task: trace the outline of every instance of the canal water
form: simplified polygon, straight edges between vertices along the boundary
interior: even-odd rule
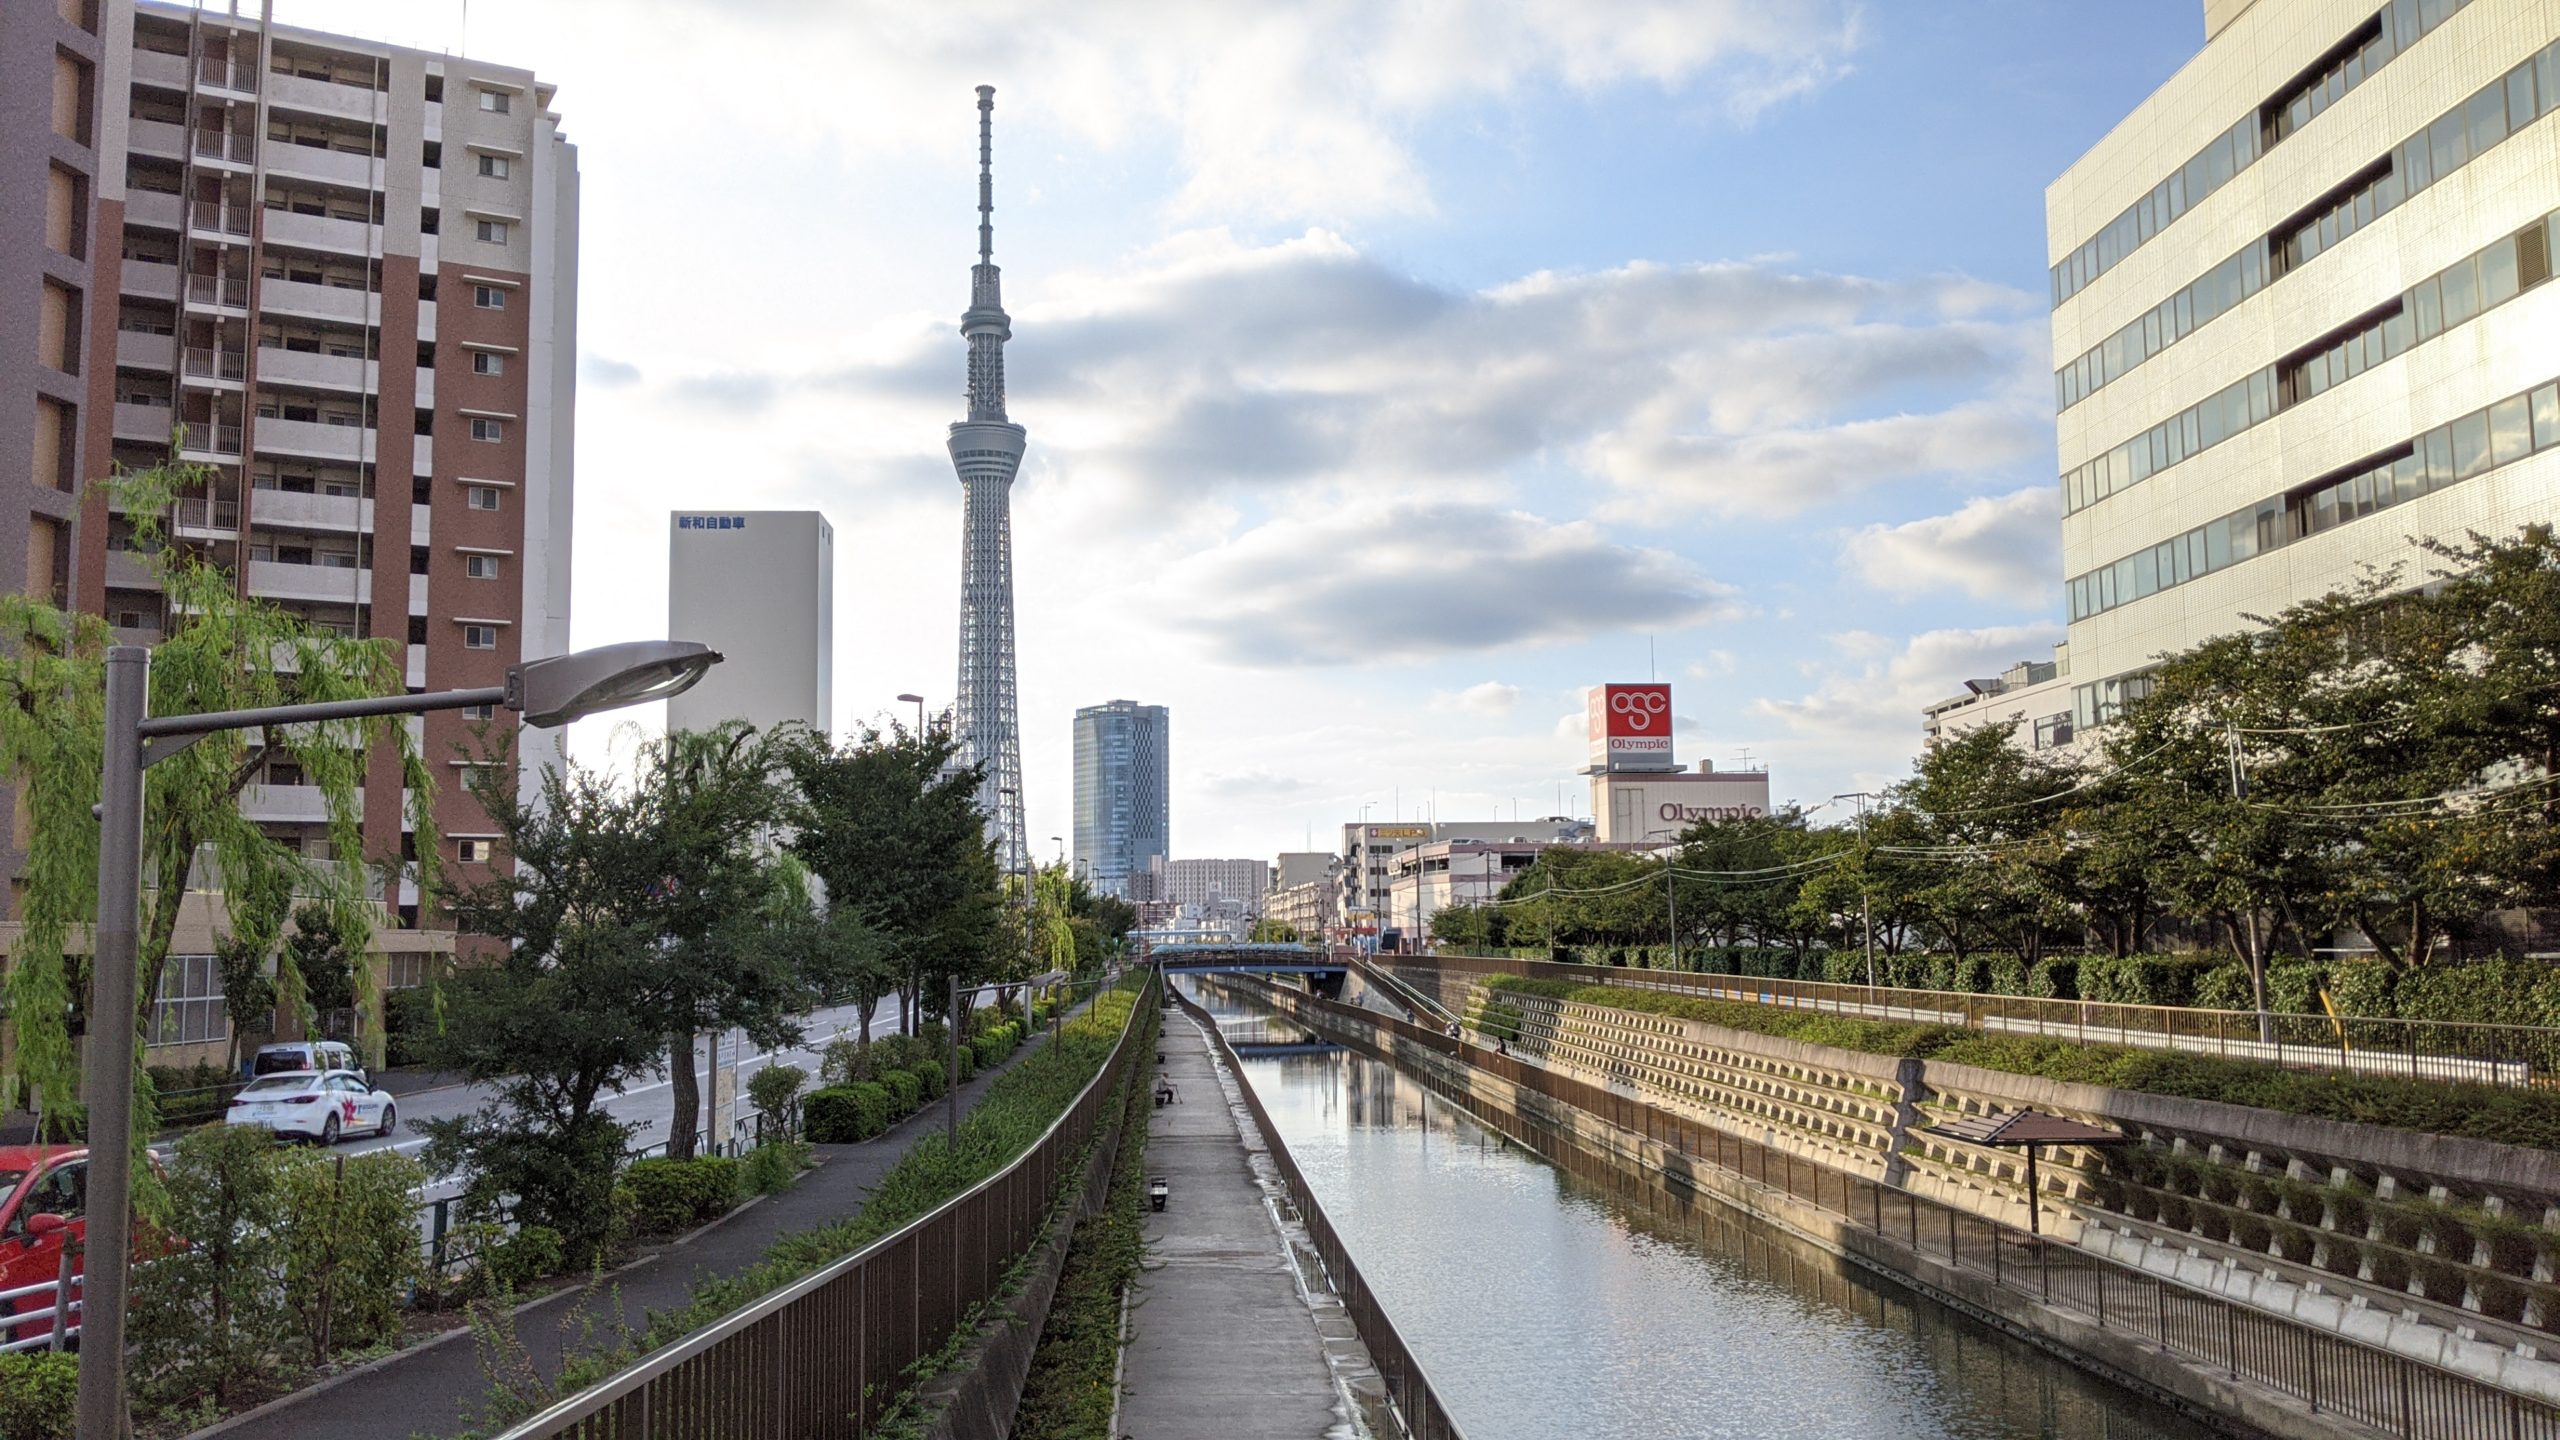
[[[1383,1064],[1345,1051],[1243,1057],[1243,1070],[1343,1241],[1468,1440],[1671,1440],[1675,1437],[1731,1437],[1735,1440],[2021,1440],[2025,1437],[2200,1440],[2212,1431],[1868,1273],[1709,1204],[1654,1208],[1596,1193]],[[1232,994],[1201,997],[1250,1048],[1307,1037]]]

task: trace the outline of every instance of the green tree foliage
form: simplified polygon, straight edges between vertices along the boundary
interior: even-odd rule
[[[137,1014],[121,1023],[145,1021],[188,891],[217,884],[234,898],[228,929],[233,945],[252,945],[279,929],[286,897],[298,895],[332,915],[352,954],[364,955],[382,910],[369,900],[364,856],[392,871],[398,854],[368,847],[361,829],[362,779],[370,767],[403,776],[421,857],[435,854],[434,779],[400,721],[392,719],[215,734],[154,764],[147,787]],[[5,994],[16,1034],[10,1099],[35,1086],[34,1102],[57,1132],[77,1087],[70,1001],[85,992],[85,959],[69,947],[95,918],[105,655],[114,637],[100,617],[66,612],[37,597],[0,595],[0,767],[26,806],[32,836]],[[137,554],[167,597],[164,638],[153,648],[149,711],[169,715],[402,694],[405,649],[398,635],[350,640],[240,592],[234,575],[167,533],[165,520],[179,496],[201,493],[215,478],[210,468],[172,461],[105,482],[112,504],[130,521]],[[271,759],[289,759],[320,795],[334,863],[315,861],[267,837],[239,811],[238,796]],[[154,1131],[146,1087],[135,1127],[137,1143]]]
[[[205,1395],[226,1406],[277,1365],[280,1339],[291,1333],[292,1319],[278,1278],[285,1265],[287,1207],[272,1133],[261,1126],[216,1126],[190,1131],[179,1139],[170,1164],[166,1232],[192,1242],[134,1273],[130,1330],[137,1351],[134,1379],[140,1394],[154,1402],[174,1405]]]

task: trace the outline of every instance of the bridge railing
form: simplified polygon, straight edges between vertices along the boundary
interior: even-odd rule
[[[1243,1082],[1239,1059],[1217,1021],[1176,989],[1177,1000],[1202,1024],[1239,1078],[1238,1088],[1248,1110],[1267,1143],[1269,1153],[1331,1284],[1379,1371],[1389,1398],[1410,1440],[1464,1440],[1430,1382],[1333,1229],[1253,1086]]]
[[[1155,978],[1148,979],[1109,1058],[1057,1120],[1015,1161],[924,1216],[518,1424],[498,1440],[577,1437],[581,1440],[767,1440],[784,1436],[847,1440],[870,1434],[884,1411],[908,1385],[910,1367],[942,1345],[975,1305],[993,1298],[1012,1266],[1045,1232],[1063,1178],[1111,1111],[1113,1090],[1141,1053],[1133,1039],[1156,1009]]]
[[[1436,953],[1379,960],[1380,966],[1500,974],[1625,987],[1870,1018],[1958,1026],[1985,1032],[2042,1035],[2095,1043],[2206,1054],[2289,1066],[2507,1086],[2548,1085],[2560,1080],[2560,1027],[2278,1013],[2261,1018],[2256,1012],[1913,989]]]
[[[2250,1381],[2326,1413],[2341,1415],[2403,1440],[2560,1440],[2560,1406],[2169,1281],[2146,1271],[1747,1139],[1642,1100],[1370,1010],[1266,985],[1258,991],[1284,1014],[1332,1019],[1331,1031],[1392,1061],[1399,1046],[1431,1051],[1821,1209],[1897,1249],[2093,1321],[2103,1330],[2149,1341],[2195,1368]],[[1482,1099],[1415,1067],[1415,1079],[1460,1105],[1480,1105]],[[1562,1164],[1556,1144],[1534,1135],[1512,1137]],[[1390,1034],[1390,1043],[1362,1042],[1363,1028]]]

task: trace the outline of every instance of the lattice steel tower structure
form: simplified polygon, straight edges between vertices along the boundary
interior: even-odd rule
[[[1026,430],[1005,417],[1003,347],[1010,334],[1009,318],[1001,305],[999,267],[992,262],[991,132],[994,86],[980,86],[979,262],[972,269],[971,301],[960,325],[968,344],[968,415],[950,427],[948,446],[965,495],[956,733],[963,763],[985,762],[985,776],[977,800],[1007,873],[1027,871],[1017,711],[1009,495],[1026,443]]]

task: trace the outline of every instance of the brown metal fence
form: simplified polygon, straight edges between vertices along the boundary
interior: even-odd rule
[[[2184,1362],[2279,1391],[2320,1413],[2339,1415],[2407,1440],[2560,1440],[2560,1407],[2194,1290],[2079,1249],[1734,1135],[1596,1084],[1584,1082],[1379,1012],[1267,985],[1261,994],[1293,1018],[1332,1019],[1335,1036],[1391,1060],[1397,1047],[1417,1047],[1449,1057],[1669,1148],[1805,1201],[1900,1248],[2157,1345]],[[1454,1101],[1475,1099],[1415,1068],[1414,1077]],[[1386,1043],[1363,1039],[1362,1027],[1393,1037]]]
[[[865,1436],[905,1385],[908,1368],[943,1343],[970,1307],[993,1296],[1013,1262],[1035,1244],[1046,1228],[1061,1180],[1114,1109],[1113,1089],[1143,1051],[1136,1038],[1155,1011],[1155,980],[1149,979],[1111,1056],[1058,1120],[1013,1163],[925,1216],[504,1432],[500,1440],[577,1437],[581,1440],[771,1440]]]
[[[1331,1283],[1380,1373],[1391,1401],[1410,1440],[1464,1440],[1426,1376],[1330,1224],[1250,1083],[1238,1086]],[[1242,1080],[1241,1062],[1214,1019],[1176,989],[1177,1000],[1206,1026],[1220,1051]]]
[[[1518,976],[1624,987],[1877,1019],[1958,1026],[1979,1031],[2069,1038],[2075,1041],[2181,1051],[2308,1068],[2516,1086],[2560,1084],[2560,1027],[2286,1014],[2270,1014],[2263,1038],[2256,1012],[1827,983],[1721,974],[1572,964],[1470,955],[1437,954],[1379,961],[1379,965]]]

